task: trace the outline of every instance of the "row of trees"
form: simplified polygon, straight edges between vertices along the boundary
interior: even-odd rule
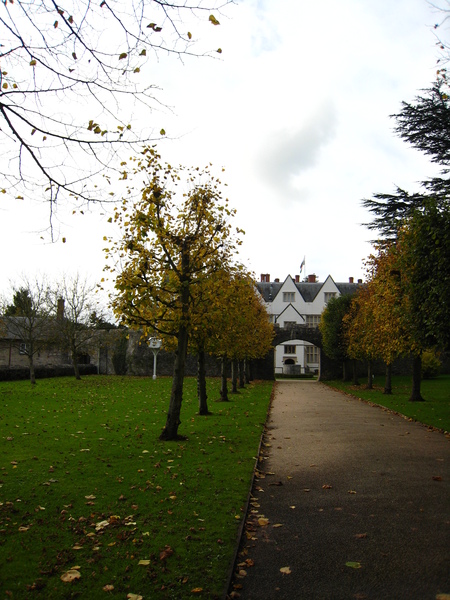
[[[231,225],[235,212],[222,197],[220,181],[208,170],[176,168],[161,161],[161,157],[154,147],[146,147],[130,167],[134,178],[144,177],[141,199],[136,203],[130,195],[115,212],[113,220],[122,232],[119,239],[108,238],[111,246],[105,249],[110,263],[107,267],[115,276],[115,292],[112,296],[112,307],[120,324],[143,331],[143,338],[158,336],[163,340],[164,347],[175,352],[173,380],[167,420],[160,439],[177,439],[182,401],[186,358],[188,352],[197,354],[199,361],[199,404],[201,413],[208,413],[203,359],[207,353],[221,357],[224,370],[228,360],[238,361],[264,356],[270,348],[273,334],[266,312],[255,289],[252,276],[236,260],[242,230]],[[222,400],[227,399],[226,379],[224,375],[222,387]]]
[[[427,350],[447,351],[450,347],[450,206],[449,202],[450,106],[446,80],[442,78],[413,103],[403,103],[402,110],[396,116],[396,132],[406,141],[429,156],[433,162],[442,167],[440,174],[423,182],[419,193],[411,194],[399,187],[394,194],[379,194],[362,202],[374,215],[369,227],[380,235],[375,242],[375,253],[366,260],[367,282],[353,298],[339,298],[329,304],[321,322],[325,351],[335,358],[372,361],[380,357],[387,365],[385,392],[391,392],[390,374],[392,362],[399,356],[413,356],[413,381],[411,401],[423,400],[420,390],[422,353]]]
[[[31,383],[36,384],[35,367],[35,359],[42,351],[51,347],[57,348],[61,353],[66,352],[70,357],[76,378],[80,380],[79,356],[90,352],[101,343],[102,332],[114,327],[105,320],[104,311],[100,309],[95,294],[96,288],[78,275],[71,278],[64,277],[57,285],[51,285],[43,278],[32,281],[26,278],[18,285],[13,285],[11,298],[2,300],[0,308],[0,337],[8,337],[11,342],[19,346],[21,351],[28,359]]]

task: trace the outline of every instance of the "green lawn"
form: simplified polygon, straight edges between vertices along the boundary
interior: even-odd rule
[[[184,442],[159,442],[158,437],[165,422],[172,379],[131,378],[91,376],[79,382],[71,378],[39,380],[34,389],[27,381],[0,383],[0,591],[3,598],[125,598],[140,595],[145,599],[175,598],[180,599],[221,597],[233,556],[272,390],[272,382],[254,382],[225,403],[219,403],[219,380],[208,380],[209,405],[212,415],[203,418],[197,414],[196,381],[187,379],[179,433],[188,436]],[[63,582],[60,577],[70,570],[75,571],[73,582]]]
[[[392,376],[392,395],[383,395],[384,383],[384,377],[375,377],[373,390],[366,389],[364,384],[353,386],[350,382],[334,381],[324,382],[329,386],[354,396],[380,405],[427,425],[449,432],[450,428],[450,375],[442,375],[434,379],[422,380],[421,389],[425,402],[409,402],[412,383],[410,376]]]

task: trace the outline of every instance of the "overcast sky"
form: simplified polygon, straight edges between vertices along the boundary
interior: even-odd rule
[[[429,161],[393,135],[394,122],[389,117],[434,81],[438,53],[433,25],[443,18],[424,0],[244,0],[227,10],[218,27],[209,25],[198,33],[224,52],[216,59],[186,59],[184,63],[164,57],[146,67],[145,76],[162,88],[159,99],[174,111],[162,108],[147,116],[157,132],[163,126],[169,137],[158,147],[165,161],[202,167],[211,161],[225,184],[224,193],[238,212],[234,222],[246,231],[241,259],[255,274],[270,273],[272,279],[298,274],[301,262],[306,256],[306,268],[302,274],[315,273],[322,282],[329,273],[338,282],[363,276],[362,260],[370,253],[371,232],[360,225],[370,219],[360,200],[377,192],[392,192],[396,185],[414,191],[417,182],[434,173]],[[61,232],[53,245],[42,232],[48,225],[48,210],[38,197],[33,201],[2,201],[0,216],[0,248],[1,254],[0,293],[6,291],[9,280],[37,271],[53,276],[78,272],[94,281],[102,278],[104,235],[110,233],[106,220],[109,215],[89,214],[73,216],[60,210]]]

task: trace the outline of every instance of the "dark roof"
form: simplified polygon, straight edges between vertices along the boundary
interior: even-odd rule
[[[301,294],[305,302],[313,302],[323,286],[325,282],[319,282],[313,283],[303,282],[295,283],[294,281],[294,285]],[[256,286],[265,302],[272,302],[284,284],[284,282],[256,282]],[[356,283],[334,282],[341,295],[346,295],[355,293],[358,288],[361,284]]]

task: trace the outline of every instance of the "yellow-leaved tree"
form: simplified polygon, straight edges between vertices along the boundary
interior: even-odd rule
[[[217,271],[230,269],[240,242],[239,235],[242,231],[229,223],[236,213],[222,197],[219,180],[213,177],[209,170],[175,168],[163,162],[155,147],[146,147],[134,161],[133,177],[144,176],[145,180],[140,200],[125,199],[115,212],[114,221],[121,229],[122,236],[106,249],[107,257],[119,259],[114,267],[109,267],[116,275],[112,307],[120,322],[132,328],[143,329],[144,336],[156,335],[176,339],[176,346],[172,388],[166,423],[160,437],[163,441],[177,439],[182,401],[185,366],[189,337],[198,325],[195,315],[197,293]]]

